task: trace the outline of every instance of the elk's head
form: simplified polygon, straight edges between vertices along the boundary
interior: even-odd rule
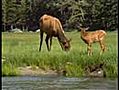
[[[65,51],[69,51],[71,47],[70,43],[71,39],[67,39],[65,40],[60,42],[61,44],[62,49]]]

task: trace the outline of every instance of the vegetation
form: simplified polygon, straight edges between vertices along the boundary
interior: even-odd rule
[[[89,26],[93,29],[92,30],[99,28],[102,28],[108,31],[108,30],[112,31],[117,29],[118,17],[118,0],[2,0],[2,23],[3,21],[2,27],[3,25],[2,31],[6,31],[16,27],[18,28],[22,28],[22,31],[25,27],[28,30],[32,30],[34,31],[39,28],[39,19],[42,15],[46,13],[56,17],[60,19],[63,25],[63,27],[68,28],[74,28],[70,30],[73,30],[79,26],[79,24],[83,24],[85,26]]]
[[[37,66],[45,70],[49,69],[56,70],[64,70],[67,72],[66,76],[75,76],[80,77],[85,75],[85,70],[84,70],[86,66],[91,65],[102,63],[102,62],[105,63],[104,69],[106,73],[107,77],[117,77],[117,67],[118,63],[117,58],[117,33],[115,32],[107,32],[107,36],[105,42],[106,42],[107,50],[104,54],[99,56],[100,48],[99,44],[93,44],[93,52],[94,52],[92,56],[88,56],[87,53],[86,45],[80,38],[80,32],[74,31],[72,32],[66,32],[67,36],[72,38],[71,45],[71,50],[68,52],[66,52],[62,51],[58,42],[57,39],[54,38],[53,40],[52,49],[50,52],[48,52],[45,44],[45,41],[43,41],[43,46],[41,52],[38,51],[39,45],[39,33],[31,33],[27,32],[21,33],[10,33],[6,32],[2,33],[2,59],[4,60],[2,63],[2,75],[19,75],[19,73],[17,70],[18,67],[31,66]]]

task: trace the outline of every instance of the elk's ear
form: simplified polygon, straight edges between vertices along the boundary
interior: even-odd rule
[[[72,39],[71,38],[67,41],[70,42]]]
[[[90,27],[88,27],[84,30],[88,30]]]

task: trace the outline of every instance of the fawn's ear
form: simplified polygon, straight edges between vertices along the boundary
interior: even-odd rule
[[[83,28],[79,26],[79,29],[82,30]]]

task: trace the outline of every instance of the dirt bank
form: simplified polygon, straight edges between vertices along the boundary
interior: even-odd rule
[[[27,67],[18,67],[18,71],[20,75],[28,75],[32,76],[45,75],[58,75],[57,71],[50,70],[46,70],[40,69],[40,68],[36,66],[35,67],[29,66],[25,66]]]

